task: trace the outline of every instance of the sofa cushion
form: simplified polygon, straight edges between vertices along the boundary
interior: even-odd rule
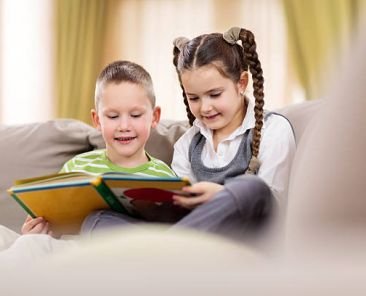
[[[164,161],[165,162],[170,165],[172,160],[173,152],[173,148],[174,144],[178,139],[189,127],[188,121],[162,120],[155,129],[152,130],[151,135],[148,141],[146,146],[146,150],[153,156]]]
[[[0,224],[7,226],[14,229],[13,225],[19,225],[25,215],[24,211],[10,198],[6,191],[13,183],[13,180],[57,172],[65,162],[76,154],[96,148],[100,145],[95,129],[88,125],[79,121],[64,119],[46,121],[45,122],[6,126],[0,127],[0,153],[1,157],[0,174],[1,178],[0,183]],[[15,230],[19,231],[17,226]]]
[[[322,100],[315,100],[311,101],[308,101],[287,106],[278,110],[279,113],[284,115],[291,123],[294,130],[296,142],[299,143],[306,128],[308,124],[318,111],[320,107],[323,102]]]

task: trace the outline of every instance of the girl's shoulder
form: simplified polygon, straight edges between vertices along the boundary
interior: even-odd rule
[[[263,142],[272,141],[288,143],[289,142],[294,143],[296,142],[294,130],[290,121],[283,115],[279,113],[275,112],[270,112],[264,116],[268,116],[266,118],[262,130]]]
[[[289,130],[293,131],[293,128],[289,120],[283,115],[279,113],[275,112],[266,112],[265,117],[263,128],[269,130],[279,130],[277,129],[284,130]]]

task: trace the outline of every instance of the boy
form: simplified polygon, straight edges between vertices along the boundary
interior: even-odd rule
[[[163,162],[150,156],[145,150],[145,145],[149,137],[151,129],[156,127],[159,121],[161,111],[159,107],[155,106],[155,98],[152,80],[148,72],[140,66],[134,63],[126,61],[117,61],[108,65],[100,74],[96,82],[95,97],[95,109],[91,110],[93,124],[101,132],[106,145],[105,149],[90,151],[76,156],[64,164],[61,172],[73,172],[77,171],[95,174],[114,171],[145,176],[155,176],[164,177],[175,176],[174,172]],[[47,233],[52,235],[48,222],[43,217],[32,218],[28,216],[20,231],[24,234],[31,233]]]

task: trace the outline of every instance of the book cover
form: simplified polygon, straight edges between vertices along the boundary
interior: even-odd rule
[[[172,204],[172,194],[181,193],[181,188],[190,184],[189,179],[174,177],[160,178],[154,177],[146,177],[117,173],[107,173],[95,176],[84,173],[73,172],[49,175],[14,181],[15,185],[8,189],[9,193],[23,208],[32,217],[43,216],[50,224],[51,228],[55,233],[70,234],[78,233],[81,225],[86,216],[94,210],[109,209],[148,221],[165,222],[172,222],[178,220],[186,214],[187,210]]]

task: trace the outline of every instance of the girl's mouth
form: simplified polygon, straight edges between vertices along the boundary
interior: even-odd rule
[[[212,115],[206,116],[202,116],[205,120],[209,120],[209,121],[214,119],[218,117],[219,115],[219,113],[217,113]]]

